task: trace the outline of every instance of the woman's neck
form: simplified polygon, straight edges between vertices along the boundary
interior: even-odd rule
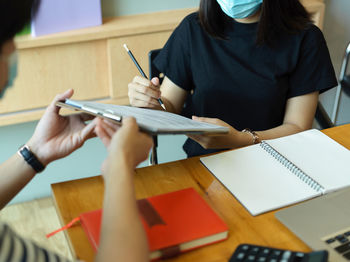
[[[255,23],[259,21],[260,20],[261,8],[257,11],[257,12],[250,16],[245,18],[240,19],[236,19],[234,20],[240,23]]]

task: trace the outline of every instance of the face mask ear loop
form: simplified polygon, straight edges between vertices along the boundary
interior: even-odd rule
[[[12,86],[17,76],[18,57],[18,55],[17,51],[15,51],[7,58],[8,70],[8,80],[6,85],[0,92],[0,99],[4,96],[6,89]]]
[[[9,73],[8,74],[8,83],[12,86],[14,81],[17,76],[18,58],[18,54],[16,50],[15,52],[10,55],[8,62]]]

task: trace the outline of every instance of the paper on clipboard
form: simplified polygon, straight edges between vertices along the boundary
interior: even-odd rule
[[[125,117],[134,117],[136,120],[141,130],[151,134],[202,134],[206,133],[219,134],[225,134],[230,130],[226,127],[195,121],[191,119],[175,114],[163,111],[127,106],[123,106],[99,103],[95,102],[78,101],[76,100],[66,99],[65,103],[58,103],[57,105],[59,106],[81,111],[108,119],[118,123]]]

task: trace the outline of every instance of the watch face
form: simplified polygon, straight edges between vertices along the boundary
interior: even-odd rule
[[[26,161],[27,161],[27,160],[30,156],[31,155],[31,151],[29,149],[26,145],[23,145],[19,150],[20,155],[22,155]]]

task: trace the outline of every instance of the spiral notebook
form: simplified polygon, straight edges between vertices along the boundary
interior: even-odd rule
[[[264,141],[258,144],[202,158],[200,160],[242,204],[253,216],[315,197],[350,186],[350,151],[316,129],[312,129],[292,135],[280,138]]]

